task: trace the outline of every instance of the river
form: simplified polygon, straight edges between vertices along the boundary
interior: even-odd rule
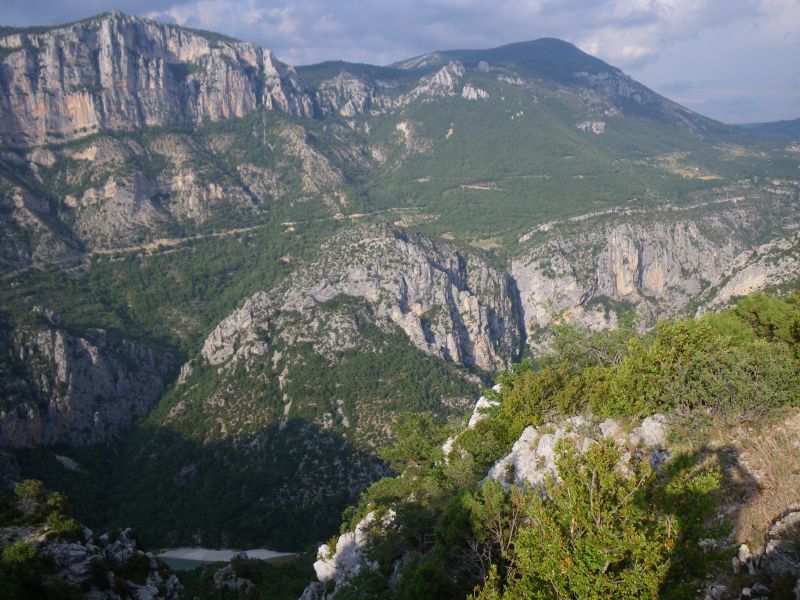
[[[167,565],[176,570],[189,570],[209,563],[230,561],[234,555],[243,551],[230,549],[217,550],[198,547],[179,547],[181,548],[164,549],[157,553],[158,558],[162,559]],[[262,560],[270,562],[295,556],[294,553],[277,552],[264,549],[245,550],[249,558]]]

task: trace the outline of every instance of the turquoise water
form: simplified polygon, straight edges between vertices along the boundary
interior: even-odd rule
[[[210,562],[187,559],[175,558],[159,558],[172,569],[178,571],[186,571],[212,564]]]
[[[179,571],[186,571],[212,564],[224,565],[227,561],[221,558],[214,560],[201,560],[185,558],[165,557],[160,555],[157,557],[172,569]],[[298,555],[292,554],[285,554],[287,555],[274,556],[267,558],[261,558],[264,562],[273,563],[279,563],[294,559]],[[256,550],[252,552],[257,555],[250,558],[258,559],[257,553],[262,551]]]

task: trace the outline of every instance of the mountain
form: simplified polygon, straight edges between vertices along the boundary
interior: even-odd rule
[[[231,38],[110,12],[58,28],[0,29],[0,251],[0,363],[4,376],[0,409],[0,446],[12,447],[24,471],[69,494],[88,525],[134,526],[147,544],[269,545],[291,551],[327,536],[338,526],[340,514],[373,481],[389,471],[376,454],[394,435],[392,423],[407,409],[456,420],[466,414],[479,388],[522,357],[548,348],[554,323],[569,322],[601,331],[636,318],[642,330],[662,319],[716,310],[757,289],[790,290],[799,282],[797,147],[781,138],[718,123],[682,107],[564,41],[543,39],[484,50],[439,51],[385,67],[336,61],[292,68],[266,50]],[[79,464],[81,471],[66,469],[53,453],[56,446]]]
[[[800,118],[792,120],[784,120],[772,122],[756,123],[750,123],[738,125],[748,129],[786,136],[796,139],[800,139]]]
[[[4,32],[0,46],[3,60],[4,82],[0,99],[0,138],[4,144],[27,146],[72,140],[100,131],[125,130],[169,124],[197,124],[245,115],[260,105],[304,116],[312,112],[311,102],[293,70],[275,59],[271,51],[220,36],[182,29],[117,13],[110,13],[99,17],[43,32]]]
[[[421,231],[478,245],[510,246],[526,229],[547,221],[602,208],[660,203],[754,175],[794,177],[794,154],[778,142],[714,122],[665,99],[610,66],[562,41],[546,39],[487,50],[439,52],[406,62],[415,69],[332,62],[292,69],[278,62],[267,50],[218,36],[112,13],[63,27],[8,32],[1,38],[3,79],[0,85],[0,137],[7,146],[0,161],[0,182],[5,210],[3,263],[9,268],[77,260],[89,253],[262,222],[269,211],[281,212],[281,222],[307,221],[312,212],[332,218],[380,217],[410,224]]]

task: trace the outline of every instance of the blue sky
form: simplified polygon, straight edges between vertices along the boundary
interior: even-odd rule
[[[800,0],[384,0],[369,2],[362,0],[116,0],[114,5],[102,0],[4,0],[0,6],[0,25],[56,24],[114,9],[129,13],[220,32],[268,47],[287,63],[300,64],[336,59],[384,64],[437,49],[489,47],[546,36],[562,38],[620,68],[657,91],[701,113],[728,122],[765,121],[800,117]]]

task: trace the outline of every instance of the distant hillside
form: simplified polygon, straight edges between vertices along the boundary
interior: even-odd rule
[[[796,139],[800,139],[800,118],[789,120],[783,120],[771,122],[753,123],[741,124],[740,127],[752,130],[788,136]]]

